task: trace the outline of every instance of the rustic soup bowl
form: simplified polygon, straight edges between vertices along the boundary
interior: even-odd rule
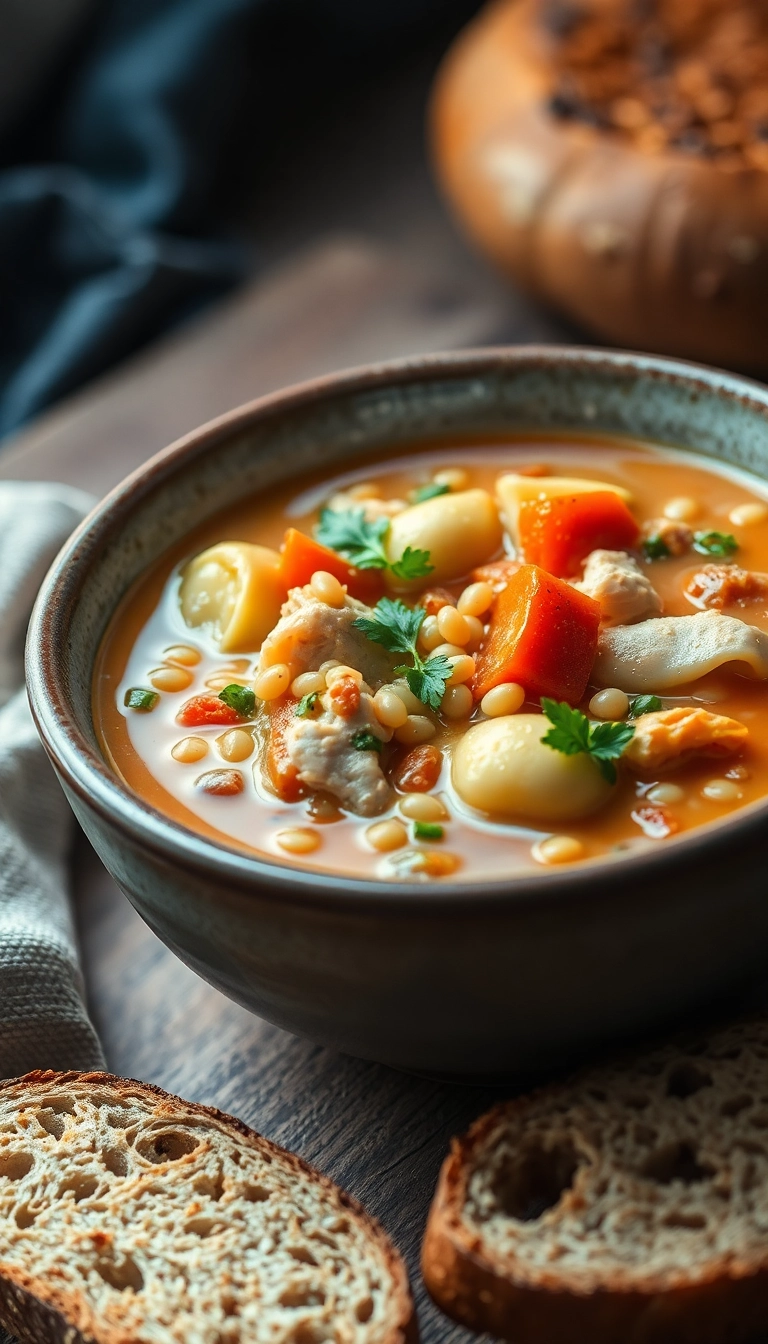
[[[62,550],[44,584],[31,623],[28,645],[28,687],[39,730],[75,814],[105,865],[147,923],[188,965],[226,994],[273,1023],[346,1051],[407,1069],[472,1078],[537,1067],[594,1043],[658,1023],[764,972],[768,952],[767,799],[721,822],[624,860],[500,880],[426,885],[337,878],[261,859],[214,843],[163,816],[126,787],[100,756],[91,713],[91,678],[97,648],[116,603],[145,568],[194,526],[235,499],[324,466],[334,473],[346,458],[380,454],[391,445],[536,428],[610,431],[677,446],[768,476],[768,390],[742,379],[672,360],[570,348],[516,348],[416,359],[334,376],[256,401],[186,436],[127,479],[98,506]]]

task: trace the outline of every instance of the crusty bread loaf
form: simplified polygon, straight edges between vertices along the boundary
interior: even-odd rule
[[[178,1099],[148,1085],[101,1074],[37,1072],[0,1084],[0,1323],[29,1344],[267,1344],[397,1344],[417,1338],[405,1266],[380,1228],[358,1204],[300,1159],[275,1146],[228,1115]]]
[[[768,1021],[761,1019],[646,1054],[616,1066],[590,1070],[571,1081],[501,1105],[477,1121],[467,1135],[454,1143],[440,1176],[423,1246],[423,1272],[431,1295],[451,1317],[519,1344],[742,1344],[768,1325]]]

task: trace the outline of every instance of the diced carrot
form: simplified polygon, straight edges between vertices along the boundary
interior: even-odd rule
[[[490,585],[494,592],[499,593],[506,586],[510,579],[521,568],[521,562],[507,558],[498,560],[475,568],[471,573],[471,577],[474,582],[486,582]]]
[[[322,545],[297,529],[289,528],[286,532],[282,549],[280,572],[287,589],[304,585],[310,582],[313,573],[320,570],[330,573],[346,586],[350,596],[373,605],[384,592],[384,583],[381,570],[360,570],[350,564],[336,552]]]
[[[597,549],[624,550],[635,545],[639,536],[639,526],[627,506],[617,495],[609,491],[595,491],[579,495],[561,496],[521,502],[518,516],[518,542],[525,561],[537,565],[555,576],[566,577],[578,573],[580,564],[590,552]]]
[[[201,727],[207,725],[229,725],[242,723],[243,719],[233,708],[225,703],[215,694],[199,694],[185,702],[176,717],[176,722],[185,727]]]
[[[287,695],[267,703],[269,718],[269,736],[266,757],[266,770],[269,782],[276,793],[284,802],[295,802],[304,796],[305,791],[298,777],[298,770],[291,760],[287,748],[285,735],[286,729],[295,714],[297,701],[291,696]]]
[[[523,686],[531,698],[546,696],[576,704],[584,695],[596,653],[601,608],[596,601],[536,566],[525,564],[512,577],[494,603],[489,631],[485,643],[477,656],[473,688],[475,698],[480,700],[492,687],[514,681]]]

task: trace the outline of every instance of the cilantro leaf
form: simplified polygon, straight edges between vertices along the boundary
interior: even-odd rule
[[[386,569],[389,564],[382,541],[389,530],[389,520],[385,517],[372,520],[366,520],[364,509],[340,510],[325,508],[321,512],[316,532],[317,541],[341,554],[359,569]]]
[[[425,502],[430,499],[441,496],[450,492],[450,487],[446,484],[441,484],[436,482],[432,482],[416,489],[412,492],[411,499],[412,503],[418,503]]]
[[[662,709],[662,701],[657,695],[641,695],[633,698],[629,712],[629,718],[636,718],[647,713],[656,712]]]
[[[416,647],[419,633],[426,614],[422,607],[410,608],[398,598],[394,600],[384,597],[379,600],[371,618],[359,617],[353,623],[353,627],[362,631],[367,638],[390,651],[410,654],[414,663],[395,668],[398,674],[404,675],[413,694],[432,710],[439,709],[445,691],[446,683],[453,670],[451,662],[443,654],[423,660]]]
[[[642,548],[645,558],[652,561],[667,558],[671,555],[670,550],[663,538],[658,534],[653,534],[645,539],[642,544]]]
[[[315,691],[309,693],[301,698],[295,710],[295,715],[299,717],[306,717],[312,714],[319,700],[319,693]]]
[[[373,750],[381,752],[383,745],[382,739],[381,739],[371,732],[367,730],[359,730],[352,736],[351,743],[354,749],[361,751],[366,751]]]
[[[553,726],[541,739],[546,745],[567,755],[586,754],[596,762],[603,776],[609,783],[615,784],[617,776],[614,761],[620,757],[636,731],[633,725],[621,722],[592,722],[580,711],[563,702],[559,702],[545,697],[541,701],[543,712]]]
[[[407,546],[400,559],[389,566],[394,576],[404,580],[409,580],[426,576],[433,571],[434,566],[429,563],[430,552],[428,551]]]
[[[234,710],[242,719],[251,719],[255,714],[256,700],[254,692],[250,689],[237,683],[233,683],[225,687],[217,696],[225,705]]]
[[[733,554],[738,548],[738,542],[734,536],[716,531],[699,531],[694,534],[693,549],[701,554],[727,557]]]

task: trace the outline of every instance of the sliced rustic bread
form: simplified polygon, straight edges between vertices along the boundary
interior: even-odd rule
[[[178,1099],[148,1085],[103,1074],[37,1072],[0,1084],[0,1323],[29,1344],[321,1344],[399,1344],[417,1337],[405,1267],[380,1227],[347,1195],[297,1157],[273,1145],[228,1115]]]
[[[466,1136],[455,1142],[442,1170],[423,1246],[423,1273],[432,1296],[449,1315],[475,1329],[524,1344],[742,1344],[768,1325],[768,1021],[761,1018],[697,1039],[691,1038],[500,1105],[477,1121]]]

